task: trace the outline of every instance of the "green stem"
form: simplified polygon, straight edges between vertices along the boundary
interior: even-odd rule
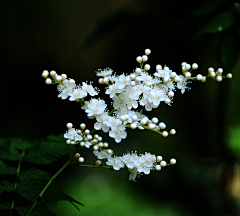
[[[15,202],[15,191],[17,187],[18,179],[20,172],[21,165],[21,161],[25,154],[25,149],[23,149],[22,154],[21,154],[19,159],[18,161],[18,165],[16,174],[15,178],[15,182],[13,190],[13,197],[11,206],[10,210],[10,214],[9,215],[11,216],[13,208],[14,208]]]
[[[99,168],[105,168],[109,169],[112,167],[108,166],[101,166],[87,165],[79,164],[79,166],[86,167]]]
[[[41,199],[44,194],[48,188],[58,175],[63,172],[63,171],[67,166],[71,164],[74,153],[75,155],[75,150],[74,152],[70,157],[68,160],[55,175],[51,177],[47,184],[46,185],[40,193],[33,204],[27,215],[28,216],[30,215],[40,199]]]

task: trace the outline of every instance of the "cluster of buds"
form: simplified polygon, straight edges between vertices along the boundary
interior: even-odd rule
[[[224,78],[222,69],[220,67],[215,73],[213,68],[209,68],[207,77],[200,74],[192,78],[192,71],[198,69],[198,65],[194,63],[191,65],[185,62],[182,63],[182,74],[178,74],[166,66],[156,65],[156,71],[152,75],[148,72],[151,67],[147,63],[149,54],[151,53],[151,49],[146,49],[145,54],[136,58],[139,65],[132,73],[117,75],[111,68],[99,69],[96,74],[99,84],[107,85],[105,93],[113,102],[111,112],[107,107],[107,103],[102,99],[91,98],[86,100],[88,96],[93,97],[99,95],[99,90],[90,83],[84,82],[80,85],[76,85],[75,80],[70,78],[65,74],[58,75],[55,71],[43,71],[42,75],[46,80],[46,84],[58,84],[57,88],[59,92],[58,97],[64,100],[68,98],[72,101],[80,102],[89,119],[95,119],[94,130],[101,130],[106,133],[118,143],[127,137],[127,128],[144,130],[145,129],[153,131],[165,137],[176,134],[176,130],[172,128],[169,132],[165,130],[167,125],[156,117],[151,119],[142,112],[144,111],[138,108],[142,107],[147,111],[157,108],[163,103],[170,105],[173,103],[174,93],[177,89],[183,94],[185,91],[191,89],[186,85],[195,80],[205,82],[207,78],[212,78],[220,82]],[[116,156],[112,157],[113,151],[108,149],[108,143],[102,143],[102,137],[96,134],[93,136],[89,129],[85,129],[86,125],[81,123],[80,129],[74,129],[72,124],[68,122],[67,126],[68,130],[64,135],[67,140],[67,144],[79,145],[88,148],[92,147],[97,160],[95,162],[95,166],[101,166],[103,163],[102,159],[104,159],[107,165],[111,166],[116,170],[125,167],[130,171],[130,180],[135,180],[137,174],[142,173],[149,174],[151,169],[159,170],[168,164],[159,157],[148,153],[139,156],[135,153],[127,154],[121,157]],[[232,79],[232,74],[228,73],[226,77]],[[175,164],[176,160],[172,159],[169,164]]]

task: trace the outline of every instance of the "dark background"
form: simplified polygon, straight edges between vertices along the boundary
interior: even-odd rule
[[[136,57],[144,54],[145,48],[150,48],[152,52],[148,59],[153,73],[156,64],[166,65],[179,74],[181,70],[181,62],[198,63],[199,67],[198,72],[206,76],[208,67],[223,67],[220,55],[221,43],[221,32],[209,33],[192,42],[192,38],[198,31],[200,25],[208,21],[208,16],[201,20],[189,15],[200,7],[203,1],[175,1],[111,0],[99,1],[95,0],[83,1],[78,0],[60,1],[48,0],[50,1],[0,1],[1,45],[1,100],[2,98],[0,133],[1,137],[19,137],[31,140],[39,139],[50,134],[59,134],[65,131],[67,122],[72,122],[76,126],[85,121],[91,130],[94,122],[87,119],[79,104],[58,99],[56,86],[47,86],[41,76],[43,70],[55,70],[58,74],[65,73],[79,83],[88,80],[98,84],[94,72],[99,68],[110,67],[119,74],[132,72],[137,66]],[[177,134],[172,137],[164,138],[146,131],[129,131],[127,139],[117,145],[108,137],[103,137],[109,142],[115,153],[120,155],[127,151],[136,150],[140,153],[147,151],[163,156],[168,162],[172,157],[177,159],[177,165],[165,168],[160,172],[153,172],[148,176],[142,176],[137,183],[128,182],[128,174],[124,171],[117,172],[71,167],[60,176],[58,181],[66,192],[86,205],[80,213],[70,205],[59,202],[48,206],[60,215],[164,215],[168,216],[183,215],[239,215],[238,205],[240,194],[239,141],[240,120],[238,111],[239,103],[239,63],[236,63],[233,72],[234,79],[218,83],[211,79],[204,83],[190,83],[191,90],[183,95],[177,92],[171,107],[164,104],[149,114],[150,117],[158,116],[160,120],[166,122],[168,129],[176,128]],[[233,5],[233,1],[226,1],[225,6]],[[104,93],[104,87],[99,87]]]

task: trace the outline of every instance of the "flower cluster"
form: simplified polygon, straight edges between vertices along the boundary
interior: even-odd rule
[[[71,79],[67,79],[67,74],[58,75],[55,71],[50,71],[50,78],[48,71],[43,71],[42,75],[46,80],[46,84],[58,84],[57,88],[59,92],[58,97],[62,99],[67,99],[82,103],[82,108],[90,119],[95,119],[94,130],[101,130],[106,133],[118,143],[127,137],[127,132],[126,128],[136,129],[137,128],[141,130],[147,129],[156,132],[164,137],[175,134],[176,130],[172,128],[169,132],[165,130],[167,125],[156,117],[151,119],[143,113],[143,110],[138,110],[140,106],[147,111],[157,108],[163,103],[171,105],[176,89],[180,90],[182,94],[189,89],[188,84],[192,81],[196,81],[206,82],[206,78],[212,78],[219,82],[224,78],[222,69],[218,68],[216,73],[213,68],[208,68],[208,75],[204,76],[200,74],[192,78],[192,71],[198,69],[198,65],[195,63],[191,65],[185,62],[182,63],[182,73],[178,74],[170,69],[166,66],[156,65],[156,69],[153,75],[149,73],[150,65],[146,63],[151,52],[150,49],[146,49],[144,55],[136,58],[139,65],[132,73],[117,75],[110,67],[103,70],[99,69],[96,73],[99,84],[107,85],[105,93],[112,101],[113,110],[107,108],[107,104],[103,99],[95,98],[85,99],[89,96],[93,97],[99,95],[99,90],[90,83],[82,82],[82,85],[76,85],[75,80]],[[125,167],[130,171],[130,180],[135,180],[137,174],[142,173],[149,174],[151,169],[159,170],[166,165],[165,161],[160,160],[160,156],[157,157],[148,153],[138,156],[136,152],[126,154],[121,157],[111,156],[113,153],[111,149],[102,149],[109,146],[102,142],[102,138],[98,135],[92,135],[88,129],[85,130],[85,124],[80,125],[80,130],[75,130],[70,122],[67,125],[68,131],[63,135],[67,140],[67,144],[78,144],[87,148],[93,147],[94,155],[98,158],[97,164],[102,164],[101,160],[104,159],[107,165],[111,166],[115,170]],[[226,77],[230,79],[233,75],[229,73]],[[176,160],[173,158],[170,164],[175,164]]]

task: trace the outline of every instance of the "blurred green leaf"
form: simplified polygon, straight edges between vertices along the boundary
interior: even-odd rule
[[[223,4],[223,3],[227,1],[228,0],[209,0],[211,1],[206,1],[195,10],[190,16],[200,16],[205,15],[214,11],[218,10]]]
[[[37,141],[33,144],[31,148],[29,148],[24,157],[22,161],[27,162],[39,164],[50,164],[54,161],[55,161],[59,158],[67,154],[70,154],[74,149],[74,145],[66,145],[65,140],[62,135],[54,136],[52,135],[48,137],[39,141]]]
[[[14,167],[12,167],[8,165],[1,160],[0,161],[0,174],[16,174],[17,169]]]
[[[200,28],[197,34],[193,37],[192,41],[197,39],[205,33],[212,33],[221,32],[231,27],[235,24],[235,20],[233,14],[234,13],[230,10],[225,10],[227,11],[222,12],[215,16],[206,23],[203,24]]]
[[[12,142],[12,139],[6,138],[0,138],[0,147],[1,149],[0,154],[0,158],[10,160],[16,161],[20,158],[20,154],[17,150],[14,142]]]
[[[3,202],[1,203],[0,204],[0,210],[10,209],[11,207],[11,203],[9,202]]]
[[[31,216],[56,216],[56,214],[49,210],[45,205],[41,205],[41,206],[34,208],[33,212],[32,210]],[[15,208],[18,213],[22,216],[26,216],[31,207],[32,206],[20,206],[22,207],[17,207]]]
[[[30,169],[22,171],[20,174],[20,181],[28,179],[39,179],[48,180],[50,178],[48,172],[45,171],[40,169],[30,168]]]
[[[229,29],[231,30],[222,33],[221,56],[221,58],[224,70],[227,72],[231,72],[239,57],[240,49],[240,37],[235,30],[236,29]]]
[[[9,192],[13,191],[14,185],[14,184],[10,182],[5,180],[1,180],[0,183],[0,193],[5,192],[3,191]]]

